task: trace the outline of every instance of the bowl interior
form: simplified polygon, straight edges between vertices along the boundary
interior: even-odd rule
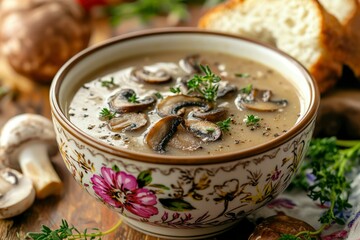
[[[263,152],[271,146],[278,145],[287,140],[297,132],[305,127],[315,115],[319,99],[319,94],[315,85],[314,81],[303,67],[296,61],[287,55],[268,46],[262,45],[256,42],[241,38],[229,35],[196,30],[173,30],[171,31],[153,31],[140,34],[138,33],[127,35],[112,39],[100,45],[88,49],[80,53],[65,64],[55,77],[51,90],[51,101],[53,112],[58,117],[68,126],[81,134],[81,130],[76,128],[67,118],[68,107],[75,92],[80,85],[83,84],[87,77],[111,65],[115,62],[124,60],[137,55],[150,54],[158,52],[183,51],[192,51],[219,52],[256,61],[277,71],[281,74],[293,84],[297,90],[300,99],[301,111],[301,116],[293,128],[278,138],[260,146]],[[246,155],[253,154],[254,149],[248,149],[240,153]],[[85,137],[88,141],[92,137]],[[96,142],[96,138],[89,141]],[[226,159],[232,158],[232,156],[227,156]],[[98,142],[101,146],[106,144]],[[157,159],[160,156],[154,154]],[[256,149],[260,149],[257,145]]]

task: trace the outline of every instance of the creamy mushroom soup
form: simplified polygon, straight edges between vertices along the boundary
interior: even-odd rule
[[[113,71],[100,72],[88,79],[76,92],[70,104],[68,114],[70,121],[84,132],[113,146],[137,152],[177,155],[216,155],[248,148],[264,143],[285,133],[295,124],[300,115],[299,97],[294,87],[278,73],[258,63],[233,56],[215,53],[192,53],[174,52],[172,53],[161,53],[150,56],[138,56],[112,66]]]

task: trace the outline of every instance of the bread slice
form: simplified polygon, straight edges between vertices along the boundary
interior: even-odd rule
[[[328,12],[335,16],[342,25],[346,34],[344,35],[346,44],[344,50],[347,51],[344,62],[347,65],[352,69],[356,76],[360,77],[360,0],[318,0]]]
[[[274,45],[285,52],[292,56],[303,64],[315,78],[318,84],[321,93],[323,93],[334,85],[341,75],[342,71],[342,63],[345,56],[343,49],[345,44],[343,39],[344,31],[337,19],[326,11],[317,0],[231,0],[223,4],[219,5],[205,14],[199,21],[199,27],[206,29],[227,32],[253,38]]]

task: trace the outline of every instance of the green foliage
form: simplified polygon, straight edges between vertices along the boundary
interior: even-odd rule
[[[330,206],[326,212],[321,216],[319,220],[322,224],[321,228],[316,233],[317,234],[323,232],[321,231],[334,222],[344,225],[345,221],[341,216],[336,216],[334,210],[343,211],[352,207],[348,200],[351,190],[350,186],[351,182],[347,177],[352,168],[360,163],[360,141],[341,141],[333,137],[331,138],[313,139],[309,147],[307,154],[307,158],[299,173],[292,183],[292,187],[299,187],[306,190],[310,198],[315,201],[318,201],[322,204],[328,203]],[[314,182],[309,184],[307,181],[307,174],[311,173],[314,177]],[[313,236],[315,233],[305,232],[301,232],[297,236],[309,234],[309,236]]]
[[[195,74],[192,79],[190,79],[187,83],[188,89],[189,87],[189,92],[195,92],[193,91],[200,93],[205,99],[206,100],[212,102],[216,100],[219,86],[219,82],[222,81],[220,77],[214,74],[208,66],[199,65],[200,68],[205,75],[201,75]]]
[[[229,131],[230,129],[230,125],[232,120],[230,117],[222,121],[220,121],[216,123],[220,128],[223,131]]]
[[[115,87],[116,86],[118,85],[114,83],[114,77],[110,77],[112,78],[109,80],[100,80],[101,84],[102,87],[111,88]]]
[[[241,89],[240,88],[240,92],[246,94],[250,94],[253,88],[253,85],[252,84],[248,84],[247,86]]]
[[[190,15],[188,11],[188,4],[195,4],[202,5],[206,7],[210,7],[216,5],[224,0],[138,0],[136,1],[126,2],[119,4],[115,6],[111,6],[107,8],[107,12],[111,19],[111,23],[114,25],[118,25],[125,20],[133,18],[138,18],[144,23],[146,23],[154,17],[160,15],[171,16],[176,19],[183,20],[188,19]]]
[[[170,87],[170,92],[175,93],[173,94],[177,94],[181,93],[180,87]]]
[[[95,231],[95,233],[87,233],[87,231],[89,230],[85,229],[82,234],[78,229],[73,226],[69,226],[68,222],[66,220],[62,220],[62,222],[59,228],[54,230],[53,230],[48,227],[43,225],[41,229],[41,232],[37,232],[27,233],[26,237],[35,240],[53,240],[74,239],[90,239],[92,240],[97,239],[101,240],[102,233],[97,230],[99,229],[95,228],[91,230]]]
[[[115,112],[111,112],[108,108],[103,108],[100,112],[100,117],[106,120],[110,120],[115,117],[116,113]]]
[[[259,124],[260,118],[258,116],[254,115],[250,114],[252,115],[246,115],[243,121],[245,122],[246,126],[254,126],[258,124]]]

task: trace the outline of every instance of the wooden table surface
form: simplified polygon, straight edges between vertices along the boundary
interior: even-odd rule
[[[119,220],[119,216],[91,197],[84,191],[80,187],[75,181],[67,170],[61,158],[60,153],[51,159],[56,170],[64,183],[64,191],[60,196],[56,196],[49,197],[43,200],[36,200],[32,207],[22,214],[14,218],[6,220],[0,220],[0,240],[9,240],[18,239],[17,234],[22,240],[27,232],[40,231],[42,224],[46,225],[52,228],[57,228],[63,218],[80,230],[97,227],[101,230],[107,230]],[[0,55],[0,85],[7,86],[16,91],[16,95],[7,95],[0,100],[0,126],[11,117],[23,113],[36,113],[50,118],[49,93],[49,85],[39,84],[17,74],[8,66],[6,61]],[[110,28],[107,20],[95,19],[94,29],[91,44],[97,43],[109,37],[131,31],[152,27],[160,27],[169,25],[164,18],[158,18],[147,26],[141,25],[136,22],[126,22],[115,29]],[[158,238],[145,235],[135,231],[123,224],[114,233],[102,238],[107,239],[134,240],[137,239],[158,239]],[[246,239],[253,226],[249,223],[244,221],[234,229],[222,235],[211,239]],[[187,26],[194,26],[201,13],[201,9],[193,9],[191,13],[192,18],[187,22],[181,24]]]

